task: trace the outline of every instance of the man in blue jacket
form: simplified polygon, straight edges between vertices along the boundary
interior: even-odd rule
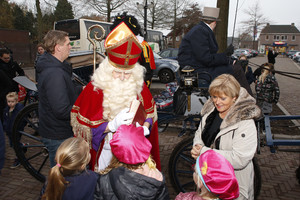
[[[180,66],[180,70],[186,66],[192,66],[195,70],[195,72],[207,72],[211,75],[213,79],[219,75],[225,73],[233,74],[233,70],[231,65],[229,65],[230,57],[232,54],[234,49],[232,45],[227,48],[224,53],[217,53],[218,49],[218,45],[215,37],[213,31],[215,28],[218,20],[219,14],[219,8],[204,7],[203,13],[202,20],[199,24],[193,27],[185,36],[182,41],[179,50],[178,59]]]
[[[55,159],[56,150],[63,141],[68,138],[73,136],[72,128],[70,124],[70,112],[82,88],[76,87],[72,81],[72,68],[70,64],[65,61],[69,56],[71,47],[69,38],[67,33],[63,31],[51,30],[44,36],[44,43],[46,51],[38,60],[36,69],[39,77],[38,83],[39,105],[39,133],[42,137],[42,139],[49,152],[50,164],[52,168],[56,164]]]

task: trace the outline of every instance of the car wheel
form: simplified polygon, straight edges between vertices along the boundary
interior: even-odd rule
[[[161,83],[168,83],[174,80],[174,72],[173,74],[172,70],[168,69],[162,69],[159,73],[159,75],[158,76]]]

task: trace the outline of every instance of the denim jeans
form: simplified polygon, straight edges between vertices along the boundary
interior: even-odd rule
[[[62,142],[63,142],[67,139],[59,140],[57,140],[45,138],[42,138],[43,143],[44,143],[48,150],[49,154],[50,166],[51,168],[55,166],[56,164],[55,158],[56,152],[56,151]]]

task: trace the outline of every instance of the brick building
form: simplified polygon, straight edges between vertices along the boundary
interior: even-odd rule
[[[10,29],[6,29],[0,28],[0,48],[4,48],[5,46],[10,49],[13,53],[13,59],[18,62],[22,62],[26,68],[28,66],[33,66],[33,64],[36,54],[35,45],[31,44],[29,36],[29,31],[21,30]]]
[[[294,23],[291,23],[291,25],[271,25],[268,23],[262,30],[259,37],[259,47],[262,49],[266,50],[271,47],[275,48],[280,52],[284,53],[289,50],[300,50],[300,33]]]

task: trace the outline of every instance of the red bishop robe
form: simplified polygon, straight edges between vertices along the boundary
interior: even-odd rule
[[[77,99],[71,111],[71,123],[75,136],[80,135],[89,143],[91,147],[96,145],[91,145],[96,142],[96,137],[101,143],[95,148],[91,148],[91,154],[90,169],[94,170],[96,164],[98,167],[98,159],[101,153],[102,148],[104,143],[104,137],[97,135],[93,135],[92,130],[101,126],[101,124],[105,130],[107,123],[103,118],[103,91],[99,89],[94,90],[94,86],[91,81],[81,93]],[[152,145],[151,154],[156,163],[157,168],[161,171],[158,136],[157,114],[155,102],[149,90],[145,84],[144,84],[142,92],[137,97],[142,103],[147,114],[147,118],[152,118],[153,122],[150,134],[148,138]]]

